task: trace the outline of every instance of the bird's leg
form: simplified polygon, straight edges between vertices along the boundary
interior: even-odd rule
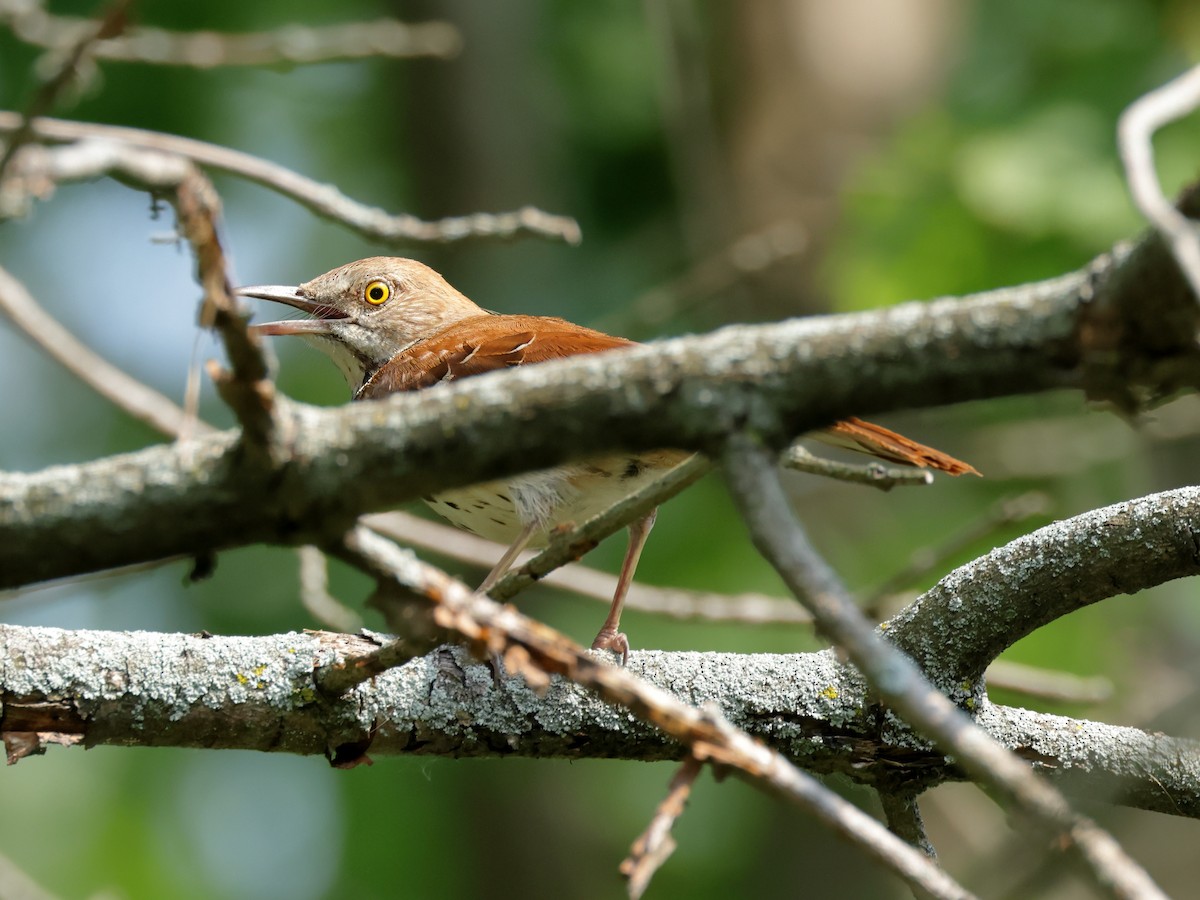
[[[514,541],[486,577],[477,590],[478,593],[485,594],[493,588],[510,569],[518,556],[526,547],[532,538],[539,525],[535,522],[525,525]]]
[[[593,650],[611,650],[621,653],[622,666],[626,664],[629,651],[629,644],[625,635],[619,631],[619,623],[624,601],[632,581],[643,548],[656,519],[657,508],[629,525],[629,542],[608,616],[591,646]]]
[[[512,566],[516,559],[529,543],[538,526],[536,522],[524,525],[517,537],[488,574],[478,588],[476,593],[485,594],[499,582]],[[489,662],[495,687],[500,690],[505,672],[502,658],[493,650],[489,655]]]

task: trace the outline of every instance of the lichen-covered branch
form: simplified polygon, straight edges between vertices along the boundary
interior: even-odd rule
[[[93,745],[172,746],[268,750],[336,758],[368,744],[371,755],[515,756],[655,760],[683,758],[682,748],[659,731],[575,685],[555,677],[543,697],[515,677],[496,683],[492,670],[457,647],[443,647],[382,674],[336,699],[316,689],[314,671],[377,648],[368,638],[315,632],[253,637],[83,631],[0,625],[0,734],[24,736],[34,748],[53,742]],[[714,702],[731,724],[768,742],[810,772],[842,774],[868,784],[892,784],[897,776],[925,785],[963,777],[943,756],[893,730],[884,733],[877,718],[865,714],[866,688],[861,678],[829,652],[785,655],[633,651],[628,670],[688,703]],[[975,719],[1002,744],[1018,751],[1066,789],[1154,811],[1200,819],[1200,743],[1120,726],[985,704]]]
[[[846,415],[1041,390],[1070,383],[1078,375],[1071,362],[1087,352],[1076,338],[1090,276],[1083,274],[971,298],[909,304],[880,312],[727,328],[718,332],[487,375],[416,393],[330,410],[275,404],[289,458],[271,470],[245,463],[233,433],[202,437],[184,453],[167,447],[25,475],[0,475],[0,588],[183,553],[212,551],[253,542],[317,543],[348,528],[354,517],[457,485],[546,466],[593,451],[674,446],[702,450],[719,446],[730,433],[750,426],[781,447],[798,434]],[[1198,352],[1187,342],[1181,356]],[[455,452],[444,452],[451,434]]]
[[[1109,597],[1136,592],[1170,580],[1200,574],[1200,487],[1185,487],[1112,505],[1053,523],[998,548],[952,572],[884,626],[889,637],[942,686],[976,683],[992,660],[1019,639],[1061,616]]]

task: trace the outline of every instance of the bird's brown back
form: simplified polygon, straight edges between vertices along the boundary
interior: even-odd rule
[[[605,334],[558,318],[526,315],[485,315],[461,320],[400,351],[366,380],[356,394],[356,399],[374,399],[396,392],[422,389],[444,381],[451,381],[501,369],[635,345],[634,341]]]

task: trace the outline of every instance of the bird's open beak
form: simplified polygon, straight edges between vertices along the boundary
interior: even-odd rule
[[[347,314],[333,307],[310,300],[299,293],[299,289],[293,286],[261,285],[236,288],[235,294],[244,297],[268,300],[286,304],[309,314],[312,318],[270,322],[253,325],[250,330],[257,334],[267,336],[329,334],[332,322],[349,318]]]

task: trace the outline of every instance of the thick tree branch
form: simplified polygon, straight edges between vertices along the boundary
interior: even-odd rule
[[[515,676],[496,684],[492,670],[457,647],[441,647],[332,700],[316,688],[313,671],[377,649],[378,644],[366,638],[317,632],[251,637],[81,631],[0,625],[0,733],[33,735],[35,745],[60,739],[68,743],[251,749],[335,756],[369,741],[371,755],[515,756],[655,760],[683,758],[682,747],[660,732],[575,685],[555,677],[542,697]],[[910,734],[887,728],[866,710],[871,699],[861,678],[830,651],[788,655],[633,651],[628,670],[688,703],[714,702],[733,725],[768,742],[810,772],[844,775],[862,783],[894,786],[897,778],[921,785],[962,778],[963,773]],[[1005,746],[1024,755],[1048,777],[1085,796],[1200,819],[1200,743],[1132,728],[983,704],[976,720]]]
[[[953,571],[884,626],[891,640],[908,654],[943,687],[975,684],[989,664],[1007,647],[1046,624],[1077,609],[1116,595],[1133,593],[1177,578],[1200,574],[1200,487],[1184,487],[1095,510],[1053,523],[1017,539]]]
[[[727,328],[714,333],[488,375],[420,392],[327,411],[279,403],[291,459],[273,469],[247,463],[234,434],[209,435],[190,445],[186,460],[178,450],[162,447],[84,465],[0,478],[0,588],[167,556],[263,541],[319,543],[346,530],[354,517],[450,487],[558,463],[590,452],[675,446],[701,450],[719,445],[730,432],[749,426],[781,446],[795,435],[849,414],[1041,390],[1079,381],[1075,362],[1088,351],[1079,338],[1080,317],[1091,312],[1092,275],[1081,273],[1045,283],[957,300],[910,304],[879,312]],[[1177,358],[1200,363],[1189,341]],[[446,435],[455,435],[455,453],[445,453]]]

